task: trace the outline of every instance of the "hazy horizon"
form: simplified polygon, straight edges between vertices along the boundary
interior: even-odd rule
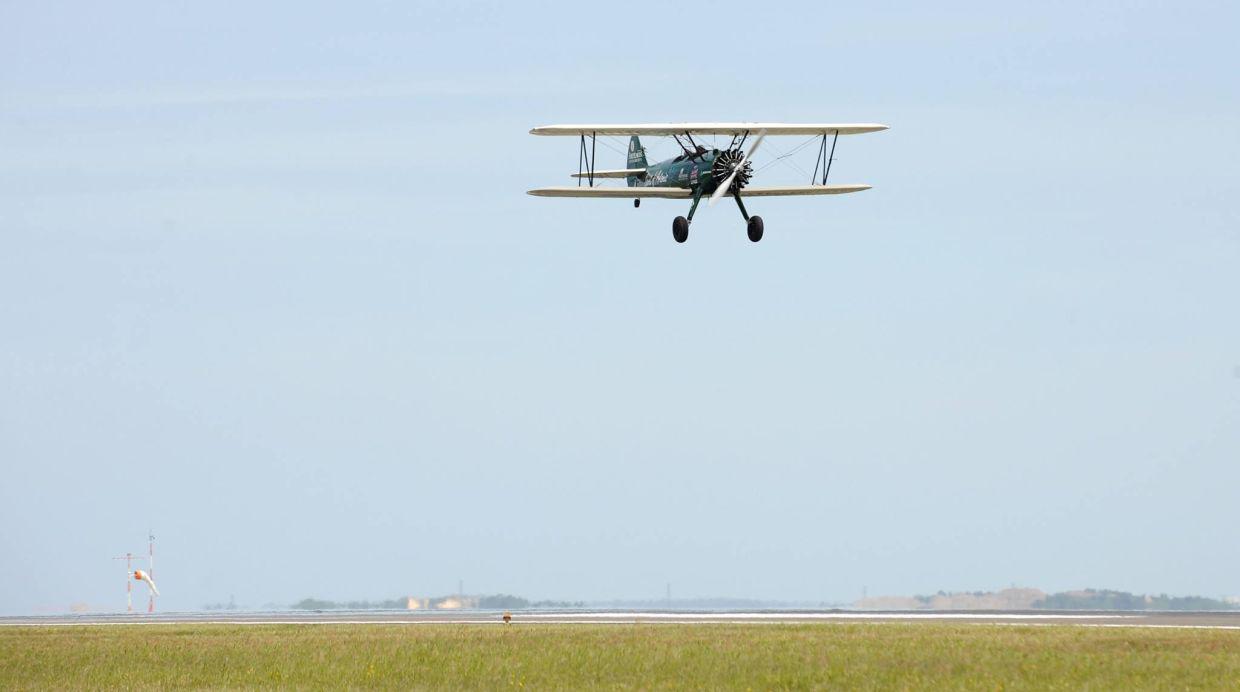
[[[1235,87],[1235,3],[887,4],[868,6],[714,4],[709,14],[666,3],[627,6],[357,3],[335,9],[277,4],[7,5],[0,10],[0,613],[88,605],[124,608],[123,572],[112,556],[146,550],[147,530],[155,532],[161,610],[187,610],[230,598],[254,604],[304,597],[375,599],[406,593],[509,592],[533,599],[596,600],[674,594],[813,601],[1033,584],[1049,592],[1090,586],[1143,593],[1240,595],[1240,553],[1228,541],[1240,518],[1240,270],[1240,92]],[[703,121],[885,122],[891,130],[840,139],[830,178],[874,189],[836,197],[751,200],[767,231],[754,245],[731,202],[698,211],[688,243],[673,243],[669,226],[687,202],[530,198],[528,188],[573,184],[578,142],[526,134],[545,123]],[[803,138],[767,138],[753,184],[808,183],[814,148],[762,170]],[[599,140],[598,166],[622,166],[623,142]],[[647,139],[652,160],[676,154],[673,143]]]

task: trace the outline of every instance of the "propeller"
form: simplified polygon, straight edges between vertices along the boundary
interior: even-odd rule
[[[766,130],[761,130],[755,139],[749,151],[736,163],[732,165],[730,173],[723,181],[719,183],[715,191],[708,202],[708,206],[713,206],[714,203],[728,191],[736,177],[745,170],[750,158],[758,149],[766,134]],[[749,174],[746,172],[743,178],[744,182],[748,182]]]

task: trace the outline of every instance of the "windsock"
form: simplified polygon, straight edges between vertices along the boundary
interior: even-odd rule
[[[150,576],[141,569],[134,570],[134,579],[138,581],[145,581],[154,595],[159,596],[159,592]]]

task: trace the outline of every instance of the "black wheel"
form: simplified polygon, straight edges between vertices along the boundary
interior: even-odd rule
[[[762,239],[764,230],[764,225],[761,216],[752,216],[749,221],[747,230],[749,239],[756,243]]]
[[[633,206],[637,209],[640,205],[640,198],[635,198],[634,201]]]
[[[688,239],[689,223],[685,217],[677,216],[673,222],[673,236],[677,243],[683,243]]]

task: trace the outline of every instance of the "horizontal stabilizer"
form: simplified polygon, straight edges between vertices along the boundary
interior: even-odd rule
[[[592,177],[596,179],[601,178],[625,178],[629,176],[644,176],[646,172],[646,168],[636,168],[632,169],[610,170],[597,170],[593,172]],[[571,177],[576,178],[591,178],[591,173],[580,173],[576,174],[572,174]]]
[[[531,195],[546,197],[618,198],[627,199],[650,198],[686,199],[691,197],[691,191],[685,188],[669,187],[551,187],[535,189],[527,192]]]

